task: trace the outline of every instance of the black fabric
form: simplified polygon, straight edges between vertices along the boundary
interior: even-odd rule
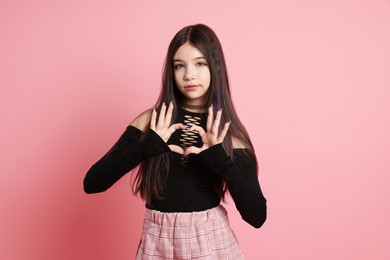
[[[170,152],[169,148],[163,140],[152,130],[144,139],[141,138],[143,134],[140,130],[132,126],[128,126],[126,130],[117,142],[109,152],[101,158],[98,162],[93,165],[87,173],[84,179],[84,191],[87,193],[96,193],[105,191],[109,188],[128,172],[139,164],[143,160],[150,157],[156,156],[165,152]]]
[[[218,206],[222,200],[213,187],[215,178],[222,178],[225,182],[238,210],[245,221],[257,228],[263,224],[266,218],[266,200],[263,195],[257,178],[254,160],[247,156],[244,149],[234,149],[234,161],[229,158],[221,144],[216,145],[198,154],[192,154],[186,157],[170,151],[168,144],[176,144],[186,148],[184,142],[190,141],[194,145],[199,147],[203,146],[199,135],[188,138],[184,136],[182,130],[176,131],[166,143],[152,130],[146,136],[141,130],[129,125],[123,135],[108,153],[90,168],[84,179],[84,189],[86,193],[95,193],[105,191],[128,172],[139,164],[142,160],[165,153],[169,153],[170,163],[170,168],[166,185],[164,189],[164,199],[160,200],[152,199],[151,203],[145,207],[163,212],[188,212],[205,210]],[[179,110],[175,121],[184,123],[195,122],[205,128],[207,115]]]

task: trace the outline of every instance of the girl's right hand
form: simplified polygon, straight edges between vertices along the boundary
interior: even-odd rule
[[[163,104],[162,105],[158,119],[158,122],[156,122],[157,118],[157,113],[155,109],[153,109],[151,118],[150,123],[150,129],[157,133],[162,139],[166,143],[170,137],[176,130],[185,128],[183,124],[179,123],[174,124],[170,126],[172,115],[173,109],[174,107],[172,102],[170,102],[169,106],[167,111],[165,103]],[[180,146],[171,144],[167,146],[171,149],[171,151],[181,154],[185,153],[184,152],[183,150]]]

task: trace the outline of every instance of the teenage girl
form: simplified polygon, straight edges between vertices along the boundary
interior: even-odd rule
[[[227,213],[221,203],[228,191],[232,197],[236,207],[243,219],[255,228],[261,227],[266,219],[266,200],[262,194],[257,175],[257,162],[253,146],[246,130],[236,113],[231,98],[225,61],[221,45],[215,33],[206,25],[198,24],[183,28],[174,37],[169,46],[164,67],[161,93],[154,107],[144,112],[134,119],[114,146],[95,164],[91,167],[84,179],[84,189],[86,193],[96,193],[105,191],[127,173],[139,165],[133,184],[133,194],[139,194],[144,201],[146,209],[142,235],[135,259],[229,259],[234,260],[243,259],[243,255],[235,236],[229,225]]]

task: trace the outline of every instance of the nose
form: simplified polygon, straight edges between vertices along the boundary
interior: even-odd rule
[[[194,70],[193,66],[187,66],[186,69],[184,76],[184,80],[187,81],[191,81],[189,80],[195,79],[196,73],[195,68]]]

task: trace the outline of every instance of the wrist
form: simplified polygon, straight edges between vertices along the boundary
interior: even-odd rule
[[[221,142],[217,144],[212,146],[206,149],[199,154],[202,158],[208,162],[214,169],[219,170],[225,165],[226,161],[229,158],[224,149]]]
[[[166,152],[171,151],[166,143],[155,131],[151,129],[145,138],[145,142],[144,157],[147,158],[154,157],[162,154]]]

